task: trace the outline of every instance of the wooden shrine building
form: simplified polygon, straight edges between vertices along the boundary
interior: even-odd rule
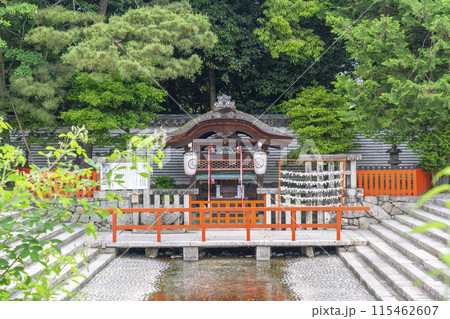
[[[265,124],[253,116],[236,110],[235,105],[230,96],[222,95],[215,104],[213,110],[193,119],[185,125],[168,134],[166,147],[184,148],[184,169],[186,174],[190,176],[190,184],[192,188],[198,189],[198,195],[193,195],[194,200],[210,201],[219,200],[253,200],[262,199],[262,195],[257,195],[257,189],[263,187],[263,180],[267,165],[267,156],[271,148],[282,149],[295,140],[293,136],[277,130]]]

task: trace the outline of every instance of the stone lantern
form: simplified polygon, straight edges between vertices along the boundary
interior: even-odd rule
[[[393,168],[397,168],[400,163],[401,165],[402,161],[399,160],[399,153],[402,152],[401,150],[396,147],[398,146],[394,144],[391,148],[386,151],[387,154],[388,152],[390,156],[390,160],[387,162],[392,165]]]

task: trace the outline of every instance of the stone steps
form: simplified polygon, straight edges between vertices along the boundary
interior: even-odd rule
[[[395,220],[383,220],[381,225],[399,235],[407,239],[414,244],[420,248],[438,257],[443,254],[446,254],[448,250],[445,244],[430,237],[422,233],[409,233],[411,230],[411,228],[402,224]],[[376,229],[375,225],[371,225],[368,229]]]
[[[71,267],[82,268],[86,263],[90,263],[91,262],[99,255],[99,251],[98,249],[88,248],[86,247],[84,251],[80,254],[75,256],[74,257],[76,261],[76,265],[71,265],[73,266],[64,268],[60,275],[51,282],[51,284],[53,287],[58,285],[65,280],[72,274],[72,270]]]
[[[422,206],[422,209],[437,216],[441,217],[447,220],[447,222],[450,218],[450,209],[446,208],[446,206],[442,206],[441,204],[429,204],[427,203]]]
[[[431,271],[435,269],[445,269],[445,263],[438,258],[434,255],[424,250],[419,248],[411,242],[397,234],[381,226],[376,227],[372,227],[371,229],[376,236],[371,237],[369,241],[369,245],[380,240],[382,240],[387,243],[390,247],[394,248],[405,256],[417,265],[421,266],[425,271]]]
[[[368,290],[378,301],[393,301],[402,300],[396,292],[392,291],[386,281],[376,274],[369,270],[370,266],[364,261],[355,253],[351,252],[345,252],[338,249],[338,253],[340,257],[348,267]]]
[[[39,240],[47,240],[60,234],[64,231],[64,230],[63,226],[60,225],[53,228],[55,229],[52,230],[47,230],[36,238]],[[22,240],[18,239],[17,240],[13,242],[14,241],[9,240],[5,243],[11,246],[13,248],[20,245],[22,242]],[[19,234],[23,234],[21,233],[17,233],[16,235]],[[2,256],[1,254],[0,257]]]
[[[411,280],[412,280],[412,284],[417,285],[420,287],[435,300],[441,300],[445,299],[446,293],[446,286],[441,282],[436,280],[430,276],[424,271],[415,265],[416,264],[397,250],[390,247],[387,243],[382,240],[379,241],[370,241],[370,247],[380,256],[392,266],[394,267]]]
[[[62,268],[61,272],[54,278],[52,278],[51,285],[55,286],[64,282],[68,284],[63,289],[76,292],[91,279],[97,273],[107,265],[115,256],[115,254],[100,254],[100,248],[91,248],[91,243],[95,242],[92,236],[87,236],[84,227],[74,227],[72,233],[65,232],[62,226],[45,235],[46,239],[57,239],[62,242],[58,245],[61,249],[62,256],[71,256],[75,259],[75,264]],[[34,263],[28,258],[30,264],[25,266],[25,270],[30,276],[35,276],[43,273],[45,269],[40,263]],[[72,267],[77,268],[82,276],[78,276],[72,279]],[[65,293],[59,293],[65,296],[58,295],[57,300],[67,299],[71,297]],[[49,259],[49,265],[58,261],[56,257],[51,256]],[[8,298],[12,299],[20,297],[20,294],[14,293]],[[14,286],[9,286],[8,291],[13,292]]]
[[[449,199],[443,198],[437,198],[439,199],[434,199],[434,204],[438,206],[443,207],[448,209],[447,205],[446,204],[447,201],[449,201]]]
[[[88,266],[84,266],[80,268],[80,273],[83,277],[78,277],[76,281],[75,281],[70,278],[65,280],[63,283],[68,284],[63,288],[71,293],[70,294],[63,292],[56,296],[55,300],[68,300],[72,298],[76,293],[88,283],[115,258],[116,255],[114,254],[99,254],[95,259],[90,262]]]
[[[422,209],[415,209],[410,211],[410,216],[425,222],[436,221],[440,222],[446,225],[447,225],[446,232],[450,227],[450,220],[437,215],[429,212]]]
[[[383,277],[386,281],[404,300],[413,301],[428,301],[433,300],[428,295],[423,292],[420,288],[415,286],[413,282],[394,267],[380,257],[375,250],[367,246],[357,246],[355,249],[357,254],[378,273],[379,276]]]
[[[449,238],[447,231],[450,226],[449,214],[450,210],[444,206],[447,199],[437,199],[428,202],[419,209],[413,209],[409,215],[396,215],[395,219],[385,220],[376,225],[370,225],[368,230],[360,230],[361,235],[367,242],[368,246],[356,246],[354,252],[339,252],[340,257],[361,281],[378,300],[391,300],[395,298],[399,300],[445,300],[448,296],[448,290],[442,275],[434,276],[428,273],[435,270],[443,270],[449,275],[446,264],[440,259],[440,255],[449,253],[447,246]],[[443,222],[448,226],[446,230],[433,228],[423,233],[411,233],[412,229],[425,225],[428,221],[436,221]]]
[[[402,224],[411,228],[420,227],[426,225],[426,222],[416,219],[406,215],[396,215],[394,219],[398,221]],[[445,244],[446,244],[449,238],[449,234],[441,229],[435,228],[431,228],[427,230],[427,231],[422,234],[424,234]]]

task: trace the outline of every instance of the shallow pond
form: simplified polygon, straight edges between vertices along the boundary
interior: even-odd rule
[[[157,300],[200,301],[204,300],[225,301],[250,301],[255,300],[259,301],[266,300],[278,301],[283,300],[294,300],[283,282],[285,259],[273,259],[269,261],[257,261],[253,258],[236,258],[218,257],[201,259],[197,262],[184,262],[180,260],[173,260],[171,266],[165,273],[160,284],[160,291],[151,296],[149,300]]]

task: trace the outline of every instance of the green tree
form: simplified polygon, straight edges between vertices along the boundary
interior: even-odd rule
[[[370,136],[374,136],[388,143],[395,144],[406,142],[409,147],[421,155],[421,164],[430,171],[444,167],[448,161],[450,129],[449,117],[450,107],[450,89],[448,68],[450,63],[450,8],[446,0],[429,1],[401,0],[378,1],[379,8],[372,7],[362,21],[354,26],[344,36],[348,53],[354,58],[355,70],[350,74],[341,74],[337,76],[336,87],[356,108],[347,114],[352,118],[358,120],[357,126],[359,130]],[[366,1],[358,1],[352,3],[340,1],[334,10],[330,10],[328,21],[333,27],[333,32],[341,34],[349,27],[356,15],[371,4]]]
[[[27,107],[27,112],[18,112],[26,130],[35,129],[33,133],[51,125],[58,126],[86,125],[91,137],[85,146],[89,156],[92,156],[92,143],[102,146],[114,146],[123,149],[126,141],[129,137],[133,128],[144,128],[146,122],[154,120],[165,95],[161,89],[156,89],[152,79],[159,81],[181,77],[189,77],[200,68],[202,61],[196,50],[207,50],[213,46],[216,40],[214,34],[209,31],[209,23],[206,17],[194,14],[187,3],[175,3],[164,7],[157,6],[131,10],[120,16],[113,15],[108,21],[104,16],[91,12],[87,13],[67,9],[62,6],[49,6],[38,10],[32,5],[29,10],[32,17],[28,32],[19,32],[22,36],[22,45],[26,46],[40,58],[35,67],[26,78],[20,74],[15,78],[11,75],[7,80],[5,86],[11,82],[15,93],[22,100],[17,104],[19,111]],[[122,130],[121,134],[112,138],[107,130]],[[41,117],[47,121],[35,121]],[[29,137],[31,143],[37,140]],[[9,6],[18,7],[23,4]]]
[[[285,102],[279,106],[288,116],[294,118],[289,126],[293,129],[298,136],[298,141],[299,145],[303,145],[307,140],[313,140],[318,150],[321,154],[330,154],[343,153],[354,147],[355,136],[353,132],[353,123],[345,121],[340,113],[348,108],[348,104],[342,96],[334,93],[321,86],[304,88],[295,98]],[[290,156],[294,158],[298,156],[300,149],[296,149]]]
[[[191,0],[190,2],[195,11],[208,17],[212,25],[211,29],[218,36],[218,41],[212,50],[207,52],[204,56],[205,62],[201,70],[194,77],[187,79],[181,78],[168,83],[167,87],[170,94],[174,96],[184,108],[196,113],[207,111],[216,100],[216,95],[224,93],[233,97],[239,110],[255,114],[265,112],[286,89],[304,72],[313,61],[314,57],[306,55],[295,64],[287,54],[281,54],[277,59],[273,58],[268,47],[263,44],[255,33],[256,29],[262,27],[257,19],[265,19],[263,7],[263,1],[239,0]],[[308,86],[314,79],[321,85],[330,88],[335,74],[351,70],[352,66],[348,61],[345,51],[339,44],[334,46],[322,57],[321,61],[308,70],[295,85],[282,97],[281,101],[292,99],[302,86]],[[319,35],[325,47],[334,41],[329,27],[325,26],[325,19],[314,16],[310,18],[301,20],[300,24],[306,29],[310,29]],[[177,106],[167,103],[165,107],[175,112],[180,110]],[[273,106],[271,112],[278,111]]]
[[[152,77],[158,80],[165,80],[192,76],[202,65],[201,57],[194,51],[201,49],[207,50],[212,48],[216,41],[216,37],[210,30],[210,23],[206,17],[192,13],[192,9],[186,1],[165,6],[144,7],[140,9],[130,10],[121,16],[112,16],[107,23],[96,24],[84,30],[83,41],[72,47],[62,58],[65,63],[75,66],[81,70],[99,73],[117,74],[124,79],[136,78],[138,79]]]
[[[58,113],[60,105],[64,102],[67,89],[66,87],[73,71],[72,67],[61,63],[60,54],[68,47],[80,39],[81,30],[91,23],[90,17],[79,12],[67,11],[60,7],[56,7],[40,10],[34,5],[26,3],[14,3],[2,1],[4,5],[0,10],[0,36],[1,40],[0,55],[1,78],[0,83],[0,112],[1,116],[15,115],[16,119],[13,123],[12,135],[16,136],[21,135],[19,122],[27,133],[28,143],[37,143],[43,145],[53,136],[52,131],[58,124]],[[23,147],[26,139],[23,137],[12,142]],[[41,29],[46,26],[49,32],[38,34],[35,29]],[[55,36],[62,35],[61,30],[69,29],[66,36]]]
[[[146,129],[149,122],[153,122],[157,117],[156,113],[162,110],[160,103],[164,100],[165,92],[154,87],[151,79],[135,80],[125,80],[113,75],[94,76],[90,73],[83,72],[74,74],[67,97],[68,107],[61,112],[61,118],[64,123],[75,125],[84,125],[89,132],[89,145],[94,145],[98,147],[114,145],[117,149],[126,150],[128,140],[134,135],[132,129]],[[109,130],[119,130],[123,133],[111,135]]]
[[[320,37],[311,29],[304,28],[305,23],[300,23],[303,21],[314,16],[320,12],[320,5],[318,1],[290,0],[283,0],[279,1],[266,1],[263,6],[265,7],[264,14],[265,18],[259,18],[258,20],[263,26],[255,31],[261,41],[268,47],[273,58],[278,58],[281,54],[285,54],[290,57],[292,62],[296,62],[311,57],[317,58],[323,49],[323,42]]]
[[[65,65],[77,70],[70,81],[66,102],[60,109],[60,117],[66,126],[84,124],[89,131],[90,137],[86,148],[88,155],[92,156],[92,145],[103,146],[113,146],[124,149],[133,129],[145,128],[147,123],[156,119],[156,113],[162,110],[160,104],[165,96],[164,90],[154,87],[160,85],[152,82],[192,76],[201,66],[202,60],[196,50],[207,50],[213,47],[217,37],[209,30],[210,25],[206,17],[194,14],[187,2],[164,6],[144,7],[128,11],[120,16],[113,15],[104,23],[100,17],[97,23],[82,29],[71,28],[67,30],[60,30],[45,26],[35,28],[28,41],[39,47],[52,48],[51,38],[72,39],[73,43],[67,43],[64,48],[54,48],[62,54],[61,58]],[[109,135],[109,130],[121,130],[120,134],[113,137]],[[68,15],[73,14],[68,10],[60,8],[61,12]],[[93,20],[97,20],[98,16],[93,15]]]

